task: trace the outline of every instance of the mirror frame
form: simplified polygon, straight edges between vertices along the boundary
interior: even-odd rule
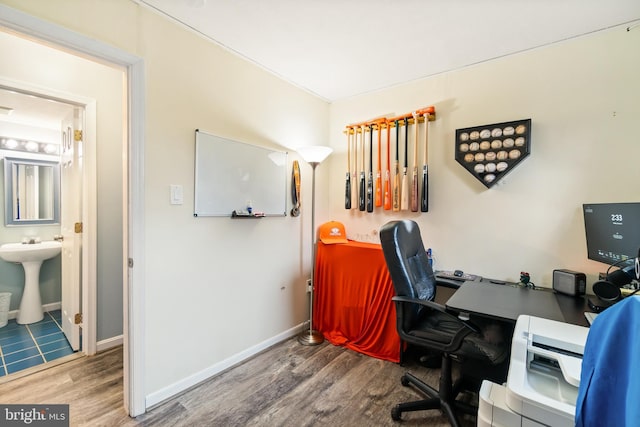
[[[60,162],[11,157],[4,157],[4,167],[5,209],[5,226],[40,225],[60,224]],[[13,200],[14,196],[13,189],[13,166],[20,164],[39,166],[53,166],[53,200],[54,206],[52,219],[37,219],[19,220],[14,218],[13,211]]]

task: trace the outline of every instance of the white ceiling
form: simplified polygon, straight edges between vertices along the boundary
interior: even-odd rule
[[[629,25],[640,18],[640,0],[329,0],[136,0],[187,25],[211,39],[290,82],[330,101],[338,100],[553,43],[621,24]]]
[[[135,0],[196,30],[221,45],[296,85],[328,101],[333,101],[399,84],[622,24],[640,31],[640,0],[634,0],[305,0]],[[14,108],[11,115],[0,114],[0,121],[25,124],[38,123],[39,127],[59,128],[61,119],[69,112],[69,105],[0,89],[0,107]]]
[[[55,130],[61,130],[61,121],[70,115],[74,111],[71,105],[42,97],[31,95],[0,87],[0,122],[4,122]]]

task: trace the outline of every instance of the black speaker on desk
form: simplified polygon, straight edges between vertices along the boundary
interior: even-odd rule
[[[586,274],[564,269],[557,269],[553,271],[553,289],[557,292],[568,295],[575,296],[581,296],[585,294],[586,288]]]

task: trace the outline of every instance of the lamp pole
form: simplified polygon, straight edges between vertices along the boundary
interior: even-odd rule
[[[314,298],[313,298],[315,283],[315,260],[316,254],[315,203],[315,174],[316,168],[319,162],[309,162],[312,168],[312,198],[311,221],[312,254],[311,263],[311,282],[309,302],[309,311],[310,315],[309,322],[309,330],[300,334],[298,338],[299,343],[305,345],[316,345],[321,344],[324,340],[323,334],[319,331],[313,329],[313,306]]]
[[[309,329],[302,332],[298,337],[298,342],[303,345],[316,345],[321,344],[324,340],[323,334],[319,331],[313,329],[313,315],[314,291],[316,280],[315,274],[316,252],[315,204],[315,181],[316,167],[331,153],[332,149],[328,147],[321,146],[311,147],[303,147],[297,151],[312,168],[312,194],[311,217],[311,252],[312,256],[311,261],[311,286],[309,290]]]

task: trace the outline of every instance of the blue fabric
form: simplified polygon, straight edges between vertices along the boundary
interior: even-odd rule
[[[582,365],[580,384],[576,403],[575,426],[614,426],[619,427],[640,425],[640,297],[634,296],[620,301],[597,316],[588,333]]]

